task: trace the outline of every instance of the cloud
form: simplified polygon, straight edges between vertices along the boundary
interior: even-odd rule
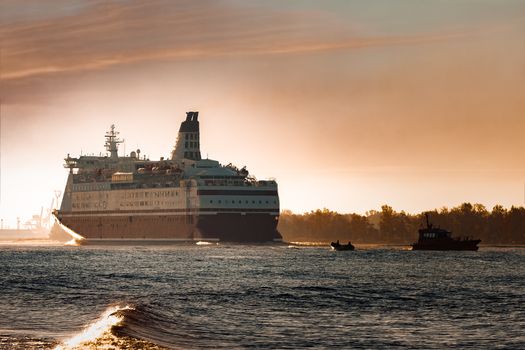
[[[36,211],[41,207],[34,193],[43,198],[63,184],[61,162],[65,152],[102,149],[98,134],[112,122],[122,127],[126,140],[136,140],[148,155],[165,155],[175,137],[179,115],[195,107],[203,114],[203,150],[211,150],[210,156],[247,166],[260,177],[277,176],[283,191],[283,204],[294,209],[313,209],[300,202],[301,185],[330,184],[339,191],[319,193],[317,198],[331,206],[341,202],[341,209],[361,205],[365,209],[387,202],[406,208],[456,204],[454,200],[473,200],[463,188],[473,185],[475,176],[486,181],[475,190],[486,200],[514,204],[522,200],[522,161],[525,156],[524,131],[525,48],[523,44],[523,22],[520,10],[494,3],[473,20],[471,14],[482,6],[472,7],[470,0],[454,6],[441,4],[413,9],[395,2],[388,2],[397,12],[364,2],[343,2],[358,7],[339,11],[338,3],[317,3],[251,2],[232,0],[117,2],[63,0],[59,9],[43,1],[29,0],[20,6],[18,1],[4,0],[0,2],[2,128],[2,141],[6,156],[2,160],[12,177],[3,178],[5,188],[20,188],[17,180],[37,173],[44,179],[6,196],[13,218],[28,207],[28,197]],[[20,162],[29,154],[38,164]],[[433,187],[441,190],[428,196]],[[442,11],[428,9],[438,5]],[[4,11],[8,2],[12,11]]]
[[[62,16],[45,14],[38,18],[31,16],[3,23],[0,29],[2,40],[2,80],[13,80],[43,75],[101,69],[119,65],[143,62],[168,61],[230,56],[257,55],[280,55],[365,48],[373,46],[410,45],[453,39],[469,34],[464,32],[426,35],[402,36],[368,36],[351,33],[337,25],[332,14],[301,10],[277,10],[262,6],[234,6],[227,2],[203,1],[184,1],[174,2],[152,1],[148,2],[132,1],[119,3],[95,2],[90,6],[68,8]]]

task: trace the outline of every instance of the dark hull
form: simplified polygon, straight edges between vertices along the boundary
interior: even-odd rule
[[[238,242],[266,242],[283,240],[277,229],[278,220],[276,216],[265,213],[248,213],[244,215],[237,213],[219,213],[221,214],[195,215],[147,215],[133,214],[122,216],[115,216],[59,215],[61,223],[69,228],[87,240],[87,243],[100,242],[114,243],[123,242],[146,242],[163,244],[167,242],[203,240]]]
[[[196,227],[198,232],[203,238],[208,237],[218,238],[220,241],[243,242],[262,242],[282,240],[282,237],[277,230],[278,219],[273,215],[265,214],[249,214],[243,215],[232,213],[224,213],[213,215],[203,215],[198,218]]]
[[[343,245],[332,242],[331,245],[332,249],[338,251],[351,251],[355,249],[355,247],[351,244]]]
[[[427,242],[423,243],[419,242],[412,245],[412,250],[424,250],[447,251],[477,251],[480,240],[465,240],[463,241],[441,242]]]

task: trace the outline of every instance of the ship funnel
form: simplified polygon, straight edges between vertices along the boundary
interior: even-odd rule
[[[198,113],[200,113],[191,111],[186,113],[186,120],[181,123],[175,147],[171,155],[172,160],[190,159],[191,160],[200,160],[201,158]]]

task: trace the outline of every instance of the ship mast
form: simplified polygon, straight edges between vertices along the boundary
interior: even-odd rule
[[[428,229],[432,228],[432,224],[430,224],[429,217],[429,216],[428,212],[425,212],[425,213],[427,228],[430,228]]]
[[[105,136],[106,138],[105,147],[108,152],[110,152],[110,158],[113,159],[118,159],[118,144],[123,142],[125,141],[120,139],[119,140],[118,135],[120,133],[115,131],[115,126],[113,123],[110,128],[110,131],[107,132]]]

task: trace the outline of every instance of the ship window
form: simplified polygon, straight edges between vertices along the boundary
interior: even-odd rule
[[[263,202],[259,201],[259,205],[260,204]]]
[[[210,203],[213,203],[213,200],[210,200]]]
[[[240,205],[242,202],[241,200],[238,201]]]
[[[222,203],[221,199],[220,201],[219,199],[218,203]]]

